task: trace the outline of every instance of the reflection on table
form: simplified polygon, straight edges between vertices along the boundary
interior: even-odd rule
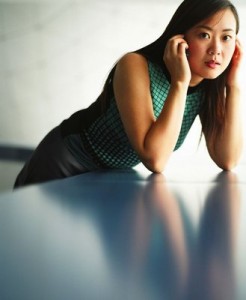
[[[246,270],[244,258],[246,229],[245,213],[246,209],[245,202],[246,186],[237,182],[236,174],[229,172],[221,172],[212,182],[198,183],[170,183],[162,174],[153,174],[149,176],[143,176],[136,172],[120,171],[118,172],[100,172],[82,175],[69,179],[27,188],[0,197],[0,234],[1,238],[0,251],[0,299],[116,299],[131,299],[210,300],[245,300],[246,290],[244,285]]]

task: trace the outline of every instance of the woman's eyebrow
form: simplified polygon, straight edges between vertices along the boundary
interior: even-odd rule
[[[197,29],[204,29],[209,31],[213,31],[213,28],[209,26],[205,25],[199,25],[194,27]],[[222,30],[223,32],[227,32],[230,31],[234,32],[236,31],[230,28],[227,28]]]

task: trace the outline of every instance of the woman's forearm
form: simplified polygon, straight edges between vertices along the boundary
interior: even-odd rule
[[[217,163],[218,166],[225,170],[229,170],[233,168],[238,163],[242,150],[243,140],[242,129],[241,112],[240,93],[240,89],[237,87],[232,87],[227,89],[225,122],[214,142],[214,151],[211,151],[213,160]]]
[[[162,111],[157,120],[153,124],[150,128],[145,137],[144,141],[143,154],[142,159],[147,168],[155,172],[162,172],[166,164],[166,163],[174,149],[179,135],[182,123],[188,86],[185,84],[180,82],[172,85],[171,86],[169,93]]]

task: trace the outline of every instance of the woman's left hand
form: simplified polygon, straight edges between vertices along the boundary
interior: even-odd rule
[[[242,64],[243,56],[243,51],[241,42],[237,39],[236,41],[236,45],[235,50],[230,63],[230,68],[228,72],[227,79],[227,87],[237,87],[239,86],[240,76],[240,68]]]

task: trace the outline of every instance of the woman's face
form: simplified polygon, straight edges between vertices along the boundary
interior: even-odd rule
[[[213,79],[219,76],[228,66],[235,50],[236,40],[236,21],[231,9],[227,9],[218,12],[214,15],[203,21],[186,32],[185,39],[189,46],[189,54],[188,59],[192,75],[190,86],[196,85],[204,79]]]

